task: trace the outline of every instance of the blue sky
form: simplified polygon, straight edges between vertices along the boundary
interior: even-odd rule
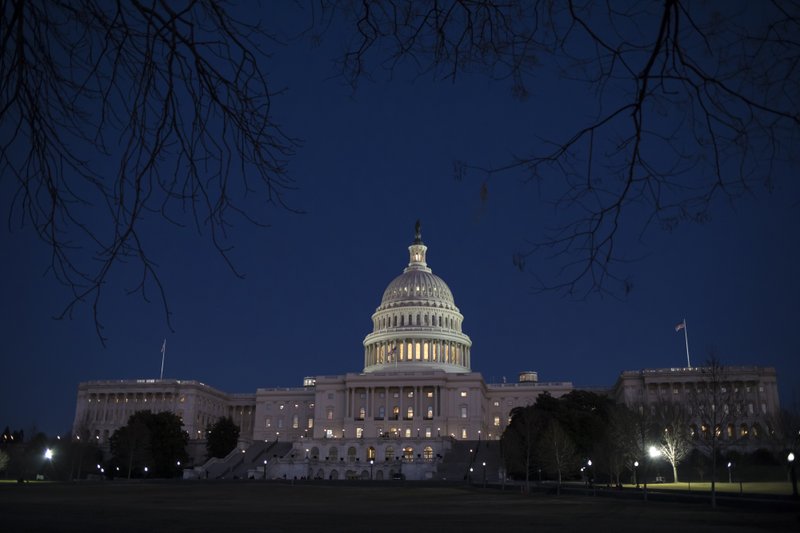
[[[3,242],[1,323],[3,380],[0,390],[0,425],[26,429],[34,425],[49,433],[66,432],[71,426],[79,381],[158,377],[162,339],[167,338],[165,377],[198,380],[227,392],[255,392],[257,387],[301,386],[303,376],[357,372],[363,367],[363,340],[385,287],[406,266],[415,220],[420,218],[430,268],[447,282],[464,317],[464,331],[473,341],[472,364],[488,381],[515,380],[519,371],[537,370],[542,381],[571,381],[578,386],[611,386],[621,371],[685,365],[684,337],[673,326],[686,317],[693,363],[702,363],[713,349],[725,364],[776,366],[783,399],[798,393],[800,298],[800,250],[797,169],[787,165],[775,168],[776,188],[771,194],[759,191],[736,204],[716,203],[706,224],[683,224],[670,232],[651,227],[640,239],[626,237],[622,244],[634,260],[620,270],[631,277],[634,288],[625,300],[595,296],[579,301],[533,290],[534,274],[553,271],[555,259],[542,256],[529,257],[525,273],[514,268],[511,257],[551,220],[553,208],[541,202],[538,189],[513,172],[491,181],[487,199],[480,198],[481,177],[473,172],[460,181],[453,178],[453,161],[464,160],[486,166],[497,165],[535,146],[541,136],[560,137],[584,117],[580,90],[558,78],[537,80],[527,101],[513,99],[509,84],[472,74],[453,83],[400,74],[363,83],[355,93],[333,75],[338,42],[334,31],[317,47],[304,38],[276,48],[265,70],[286,91],[273,99],[275,118],[291,134],[303,139],[288,168],[298,187],[287,199],[306,214],[269,211],[267,230],[240,222],[234,229],[232,258],[246,279],[235,278],[204,237],[191,229],[163,228],[156,217],[146,220],[148,245],[165,285],[175,331],[168,330],[161,305],[124,292],[136,282],[133,272],[122,265],[113,272],[99,313],[109,344],[104,348],[96,337],[89,307],[79,307],[71,320],[53,321],[70,296],[47,272],[48,252],[27,229],[1,229]]]

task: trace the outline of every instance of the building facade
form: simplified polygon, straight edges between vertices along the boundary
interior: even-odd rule
[[[240,426],[241,450],[253,465],[261,459],[266,477],[269,453],[277,442],[289,443],[280,456],[291,457],[281,468],[292,475],[335,478],[365,475],[364,465],[371,464],[370,478],[396,474],[395,460],[403,463],[406,475],[422,479],[432,477],[437,462],[459,441],[490,441],[499,439],[515,407],[533,404],[542,392],[558,398],[574,389],[571,382],[539,382],[536,371],[521,372],[516,383],[486,383],[481,374],[471,370],[471,340],[462,329],[464,319],[447,284],[427,265],[427,250],[418,227],[409,251],[409,262],[401,274],[389,283],[372,318],[373,330],[364,338],[364,364],[361,372],[303,378],[302,386],[291,388],[260,388],[253,394],[229,394],[195,381],[169,380],[100,381],[80,383],[73,432],[76,437],[96,439],[101,444],[137,410],[170,411],[180,416],[192,441],[203,442],[205,429],[222,416],[229,416]],[[651,402],[666,395],[682,399],[688,386],[702,376],[689,368],[624,372],[609,393],[624,403]],[[752,421],[778,411],[777,388],[774,369],[736,369],[735,385],[752,393]],[[362,464],[362,471],[342,469],[341,464]]]

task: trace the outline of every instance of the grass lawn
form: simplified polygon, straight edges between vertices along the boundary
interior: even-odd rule
[[[788,482],[743,482],[740,488],[740,483],[716,482],[716,492],[733,493],[737,493],[741,492],[749,494],[782,495],[792,495],[792,484]],[[702,492],[710,492],[711,488],[711,482],[692,482],[690,483],[681,482],[677,483],[657,483],[648,485],[649,488],[660,490],[686,490]],[[626,485],[626,487],[635,487],[635,485]]]
[[[539,493],[524,495],[516,491],[483,490],[462,486],[435,486],[411,483],[322,483],[174,481],[0,484],[0,527],[3,531],[116,532],[264,531],[275,532],[313,531],[438,532],[495,532],[534,531],[538,533],[588,530],[619,533],[643,531],[657,533],[725,531],[729,533],[760,531],[768,532],[797,531],[800,524],[800,507],[763,511],[734,507],[712,509],[709,505],[619,499],[588,496],[558,496]]]

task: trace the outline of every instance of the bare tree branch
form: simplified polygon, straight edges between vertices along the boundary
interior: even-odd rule
[[[627,293],[632,286],[624,267],[637,255],[630,252],[630,234],[643,236],[653,225],[669,230],[684,222],[707,222],[717,199],[734,200],[753,193],[757,186],[771,191],[775,179],[792,177],[776,175],[778,164],[797,165],[795,155],[800,133],[800,2],[743,3],[720,6],[676,0],[611,2],[487,0],[396,0],[352,2],[332,0],[324,3],[330,13],[343,13],[355,22],[357,36],[342,60],[342,74],[354,86],[378,65],[392,72],[401,64],[410,64],[420,72],[454,82],[462,72],[481,72],[493,79],[510,79],[514,96],[529,96],[529,85],[549,76],[584,83],[595,116],[565,137],[532,131],[529,154],[488,169],[476,161],[456,166],[459,179],[469,170],[481,174],[480,198],[486,198],[490,183],[505,175],[522,173],[527,179],[544,185],[544,201],[552,202],[560,220],[553,228],[546,228],[513,258],[521,270],[534,253],[555,261],[556,269],[537,277],[537,288],[583,297],[592,293],[611,294]]]
[[[232,17],[221,0],[140,0],[108,2],[96,0],[6,0],[0,8],[0,122],[0,178],[16,182],[7,215],[10,228],[30,226],[51,250],[50,271],[73,294],[57,317],[71,316],[80,303],[91,303],[98,336],[105,342],[99,317],[103,291],[114,267],[127,262],[140,268],[140,281],[130,290],[146,296],[147,287],[154,288],[170,321],[165,289],[148,247],[143,224],[156,217],[180,227],[192,223],[197,231],[207,233],[213,246],[236,275],[228,232],[237,218],[265,226],[263,206],[291,210],[284,197],[294,187],[286,172],[286,161],[298,143],[284,133],[271,117],[272,94],[260,63],[265,56],[258,43],[271,39],[260,28]]]

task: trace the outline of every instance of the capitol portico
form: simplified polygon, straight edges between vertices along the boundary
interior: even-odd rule
[[[427,250],[417,223],[414,239],[409,248],[409,261],[402,273],[389,283],[372,318],[372,331],[364,339],[364,365],[362,371],[340,375],[305,377],[301,386],[289,388],[260,388],[253,394],[229,394],[195,381],[147,380],[84,382],[79,385],[73,433],[98,440],[101,444],[137,410],[171,411],[180,416],[193,443],[202,444],[206,427],[222,416],[230,416],[240,427],[240,451],[223,461],[213,460],[204,466],[206,476],[252,476],[263,467],[263,475],[332,478],[360,477],[381,478],[399,473],[414,479],[444,478],[446,455],[461,442],[498,440],[508,423],[512,408],[533,404],[542,392],[558,397],[574,390],[571,382],[539,382],[537,372],[522,371],[517,383],[486,383],[480,373],[471,371],[471,339],[462,329],[464,319],[448,286],[427,264]],[[777,412],[777,387],[773,368],[749,372],[748,390],[760,390],[758,407],[764,414]],[[636,383],[628,376],[615,395],[625,401],[633,397]],[[495,480],[500,465],[493,465]]]

